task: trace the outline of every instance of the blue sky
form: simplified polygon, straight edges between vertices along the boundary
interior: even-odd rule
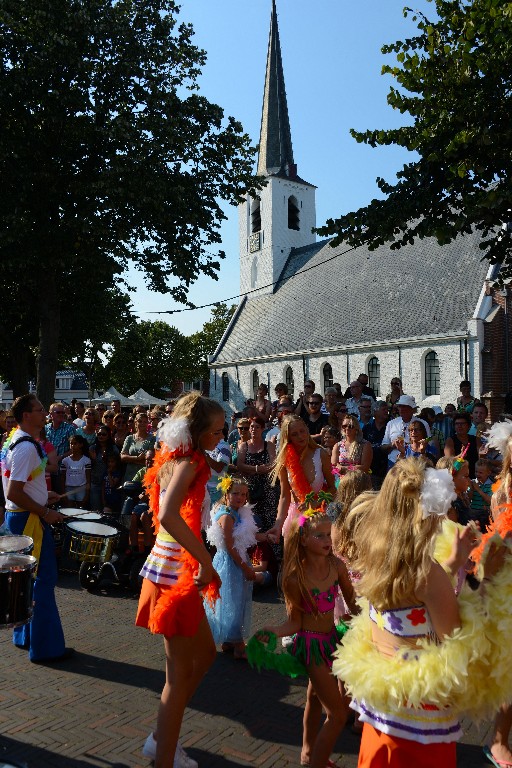
[[[386,98],[392,79],[381,75],[381,69],[386,60],[381,51],[381,45],[415,35],[416,27],[411,18],[403,18],[404,0],[277,0],[278,18],[295,162],[301,177],[316,185],[317,226],[330,218],[362,206],[379,194],[375,181],[379,175],[391,181],[396,171],[412,157],[404,151],[389,147],[374,149],[356,143],[348,129],[385,128],[403,125],[407,118],[389,108]],[[207,51],[208,60],[200,80],[201,93],[239,120],[256,145],[259,134],[271,5],[271,0],[182,0],[180,19],[194,24],[196,44]],[[238,294],[239,286],[237,209],[226,205],[227,220],[222,225],[222,247],[228,255],[222,263],[218,281],[201,277],[190,291],[189,297],[196,305],[222,300]],[[210,315],[209,310],[195,310],[173,315],[153,314],[157,311],[181,308],[168,297],[146,291],[141,274],[131,272],[130,281],[138,288],[131,296],[135,313],[143,320],[164,319],[188,335],[201,328]],[[426,0],[416,0],[411,7],[433,17],[435,6]]]

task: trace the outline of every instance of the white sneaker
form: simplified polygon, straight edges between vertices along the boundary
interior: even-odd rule
[[[189,756],[187,754],[179,742],[177,744],[174,762],[174,768],[198,768],[198,763]],[[144,756],[152,760],[156,759],[156,741],[154,738],[152,731],[147,738],[142,750]]]
[[[196,761],[188,755],[180,743],[178,742],[177,744],[174,762],[174,768],[198,768],[198,762]]]
[[[145,743],[142,749],[142,754],[146,757],[154,760],[156,756],[156,741],[154,738],[152,731],[147,738]]]
[[[292,636],[283,636],[281,639],[281,643],[284,649],[292,645],[294,641],[294,637]]]

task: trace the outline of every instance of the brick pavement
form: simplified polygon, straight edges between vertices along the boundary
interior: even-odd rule
[[[133,625],[137,600],[123,587],[111,586],[99,593],[89,594],[79,587],[77,573],[67,572],[60,576],[58,599],[68,644],[76,647],[77,657],[57,667],[31,665],[25,653],[12,646],[10,631],[0,630],[0,759],[23,763],[29,768],[143,768],[149,764],[140,754],[141,747],[154,722],[159,696],[164,680],[164,658],[162,640]],[[273,673],[256,673],[245,663],[219,653],[213,667],[203,682],[185,715],[181,741],[202,768],[249,766],[260,768],[286,768],[299,765],[302,710],[305,694],[305,681],[292,681]],[[479,731],[466,722],[466,734],[458,750],[458,768],[482,768],[489,765],[482,757],[481,746],[487,734],[488,726]],[[274,593],[266,592],[254,600],[253,626],[279,621],[284,609]],[[337,762],[345,768],[354,768],[357,764],[358,738],[346,728],[337,744]]]

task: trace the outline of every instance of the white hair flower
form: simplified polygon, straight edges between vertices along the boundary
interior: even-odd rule
[[[440,469],[426,468],[425,475],[420,496],[420,502],[422,506],[424,519],[431,515],[436,515],[441,516],[446,515],[452,503],[457,497],[451,473],[448,469]]]
[[[188,421],[184,418],[175,418],[171,417],[162,420],[158,426],[157,437],[158,441],[165,444],[172,452],[181,448],[187,450],[190,446],[192,442]]]
[[[512,421],[508,419],[502,422],[498,422],[493,425],[487,434],[489,447],[497,449],[503,458],[505,457],[509,441],[512,436]]]

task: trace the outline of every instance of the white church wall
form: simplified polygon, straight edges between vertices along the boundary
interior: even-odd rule
[[[455,402],[459,392],[459,384],[464,377],[459,340],[437,341],[430,345],[423,343],[402,345],[399,352],[398,347],[376,347],[346,352],[316,353],[305,356],[305,376],[315,382],[317,391],[323,393],[323,365],[328,362],[332,368],[334,381],[340,383],[343,392],[361,372],[367,372],[368,361],[373,355],[378,358],[380,366],[380,397],[384,398],[390,392],[390,379],[401,374],[404,392],[414,397],[419,407],[438,405],[444,406],[449,402]],[[246,400],[253,397],[252,377],[254,370],[258,372],[259,381],[265,383],[270,379],[270,398],[274,399],[274,386],[285,379],[286,368],[290,366],[293,371],[295,400],[303,389],[304,371],[302,355],[293,357],[264,360],[238,365],[238,379],[235,366],[217,369],[217,386],[215,387],[213,369],[211,376],[211,396],[223,404],[228,414],[242,409]],[[430,351],[434,351],[438,357],[440,369],[440,395],[426,395],[425,382],[425,356]],[[473,388],[476,395],[480,394],[478,383],[480,375],[480,349],[477,337],[470,337],[468,344],[469,378],[475,383]],[[222,374],[225,370],[229,375],[229,402],[222,402]]]

